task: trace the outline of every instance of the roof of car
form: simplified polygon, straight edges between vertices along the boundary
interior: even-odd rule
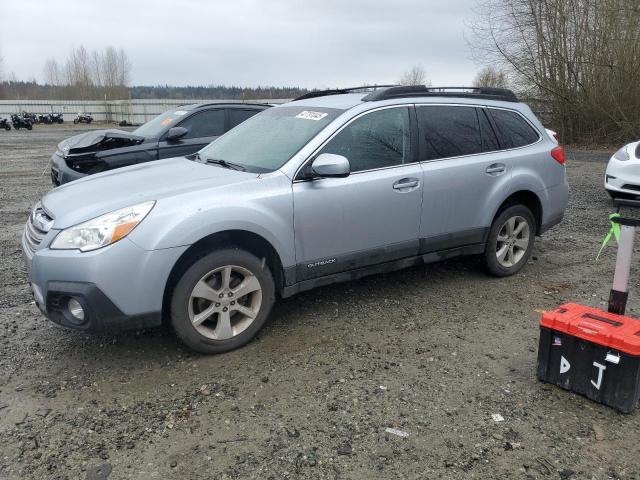
[[[295,100],[283,105],[290,106],[295,105],[342,109],[342,110],[346,110],[355,106],[363,102],[362,98],[368,94],[368,93],[359,92],[361,93],[354,93],[340,94],[307,98],[299,100]]]
[[[263,109],[268,108],[272,106],[271,104],[251,102],[240,102],[226,101],[222,100],[218,102],[194,103],[181,105],[174,107],[184,110],[193,110],[199,108],[214,106],[222,106],[236,108],[243,108],[252,107],[256,109]]]
[[[363,103],[380,104],[384,105],[410,103],[441,103],[445,101],[449,103],[463,103],[475,105],[482,104],[488,104],[504,106],[520,103],[514,93],[508,89],[481,87],[428,87],[421,85],[411,86],[368,86],[308,92],[286,105],[294,105],[333,108],[346,110]]]

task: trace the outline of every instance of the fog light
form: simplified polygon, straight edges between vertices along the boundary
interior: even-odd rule
[[[83,308],[81,304],[74,298],[70,298],[67,306],[70,313],[74,318],[78,320],[83,321],[85,317],[85,313]]]

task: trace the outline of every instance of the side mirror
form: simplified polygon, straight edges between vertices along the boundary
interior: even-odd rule
[[[165,137],[167,141],[175,141],[179,139],[188,133],[188,129],[187,129],[183,127],[171,127]]]
[[[326,178],[335,177],[341,178],[349,176],[350,172],[350,165],[348,159],[343,156],[335,154],[323,153],[314,159],[311,166],[311,170],[315,175]]]

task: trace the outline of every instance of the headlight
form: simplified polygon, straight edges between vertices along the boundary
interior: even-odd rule
[[[83,223],[66,229],[59,233],[50,246],[51,249],[78,249],[84,252],[94,250],[111,244],[125,237],[142,221],[155,205],[155,201],[150,201],[114,211]]]
[[[630,159],[630,156],[627,150],[627,146],[624,146],[613,155],[613,157],[620,161],[626,161]]]

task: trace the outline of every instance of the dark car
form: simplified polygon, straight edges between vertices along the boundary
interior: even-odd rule
[[[126,166],[165,158],[185,156],[196,152],[233,127],[270,106],[266,104],[234,103],[213,103],[184,105],[166,112],[130,132],[115,129],[93,130],[71,137],[61,142],[52,158],[51,176],[54,187],[93,174]]]

